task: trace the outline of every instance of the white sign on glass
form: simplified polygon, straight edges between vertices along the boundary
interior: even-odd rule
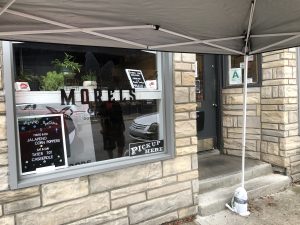
[[[229,72],[229,85],[242,84],[242,69],[240,68],[231,68]]]

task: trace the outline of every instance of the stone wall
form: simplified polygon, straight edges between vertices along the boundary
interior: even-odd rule
[[[263,62],[262,66],[263,70],[261,97],[261,108],[262,132],[261,159],[279,167],[284,168],[286,173],[291,175],[295,179],[300,179],[300,157],[300,140],[298,128],[298,89],[297,82],[296,59],[296,49],[287,49],[263,54]]]
[[[247,117],[246,156],[262,160],[272,164],[275,170],[291,175],[294,180],[300,180],[300,140],[298,126],[298,93],[296,63],[296,50],[293,48],[263,54],[262,71],[262,84],[261,88],[248,88],[248,106]],[[242,88],[232,88],[228,89],[223,89],[223,121],[224,150],[226,154],[236,155],[241,155],[242,111],[243,92]]]
[[[174,54],[174,91],[176,104],[174,105],[175,115],[176,155],[174,159],[130,167],[118,170],[41,185],[17,190],[10,190],[8,183],[7,150],[4,99],[2,83],[0,93],[0,217],[0,225],[54,225],[63,224],[74,225],[91,224],[115,225],[120,224],[125,225],[132,224],[155,225],[197,214],[198,194],[198,164],[196,152],[197,148],[195,113],[196,106],[194,89],[193,64],[196,57],[192,54]],[[4,77],[2,73],[0,80]]]
[[[230,88],[222,90],[222,100],[223,102],[222,107],[223,121],[222,119],[223,133],[223,148],[225,154],[241,156],[242,143],[243,109],[243,88]],[[248,89],[247,106],[247,121],[246,152],[246,156],[251,158],[260,159],[261,131],[261,125],[260,88],[257,87]]]

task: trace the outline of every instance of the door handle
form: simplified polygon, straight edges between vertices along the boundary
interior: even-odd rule
[[[213,107],[217,107],[217,104],[213,103],[212,105]]]

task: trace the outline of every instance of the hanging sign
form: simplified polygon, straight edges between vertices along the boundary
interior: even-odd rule
[[[143,74],[141,70],[126,69],[126,73],[130,82],[131,86],[133,89],[138,88],[146,88],[145,80]]]
[[[229,72],[229,85],[240,84],[242,84],[242,69],[240,68],[231,68]]]
[[[18,124],[19,142],[19,147],[21,174],[23,175],[27,174],[43,172],[60,168],[63,168],[68,166],[66,149],[63,114],[50,114],[52,115],[31,116],[17,117]]]
[[[165,151],[164,150],[164,141],[162,140],[155,140],[146,142],[130,143],[129,146],[129,155],[132,156],[144,155],[156,153]]]

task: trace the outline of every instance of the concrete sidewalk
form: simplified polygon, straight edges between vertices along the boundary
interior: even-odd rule
[[[242,217],[227,210],[218,213],[210,216],[203,217],[199,217],[199,215],[195,221],[195,224],[204,225],[268,225],[296,225],[300,224],[300,184],[294,184],[286,190],[282,192],[272,195],[254,200],[250,201],[249,206],[250,216],[246,217]],[[184,224],[187,225],[194,225],[192,224]]]

